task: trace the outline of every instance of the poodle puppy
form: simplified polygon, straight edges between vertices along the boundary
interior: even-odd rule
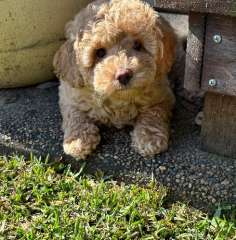
[[[137,152],[146,157],[154,155],[167,150],[169,137],[169,125],[175,100],[167,76],[175,59],[176,38],[173,30],[165,20],[147,4],[137,0],[97,0],[90,4],[75,17],[73,21],[69,22],[66,27],[66,41],[55,55],[53,64],[57,75],[60,80],[59,97],[59,102],[63,120],[64,141],[63,145],[65,153],[77,158],[84,159],[93,151],[100,142],[99,125],[103,124],[120,128],[126,125],[133,125],[133,130],[131,134],[132,140],[132,145]]]

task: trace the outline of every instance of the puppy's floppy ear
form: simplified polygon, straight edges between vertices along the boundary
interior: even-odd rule
[[[156,29],[158,36],[160,45],[159,50],[160,50],[157,59],[157,64],[158,64],[162,74],[168,74],[170,71],[174,63],[176,56],[176,52],[177,38],[174,31],[167,21],[160,17],[158,17],[157,20],[157,25],[156,23],[157,31]],[[161,37],[161,41],[160,41],[160,37]]]
[[[67,40],[60,48],[56,53],[54,57],[53,64],[55,71],[56,76],[61,80],[66,81],[73,87],[83,87],[84,84],[83,79],[79,71],[79,68],[76,62],[75,50],[74,49],[73,44],[74,43],[69,40]]]
[[[109,0],[98,0],[91,3],[77,14],[74,19],[67,24],[65,29],[66,37],[67,41],[63,44],[57,52],[54,58],[53,64],[57,77],[61,80],[69,82],[71,86],[76,87],[80,87],[84,86],[84,82],[81,73],[80,75],[79,67],[76,61],[76,51],[74,45],[75,42],[78,46],[78,42],[82,39],[83,35],[87,28],[91,27],[94,22],[98,21],[103,18],[108,7]]]

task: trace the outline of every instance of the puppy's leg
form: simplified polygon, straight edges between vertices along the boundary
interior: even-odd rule
[[[100,141],[99,129],[93,122],[93,121],[86,116],[86,114],[80,111],[76,107],[70,106],[61,106],[61,110],[63,119],[64,141],[63,145],[65,153],[72,156],[77,158],[84,159],[96,148]]]
[[[131,134],[132,138],[132,144],[136,151],[140,153],[141,155],[146,157],[155,155],[168,149],[169,131],[169,126],[171,114],[172,107],[167,104],[161,104],[153,107],[144,111],[138,116],[137,121]]]

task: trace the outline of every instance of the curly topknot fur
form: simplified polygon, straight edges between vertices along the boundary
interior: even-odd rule
[[[79,13],[74,20],[68,23],[66,27],[67,40],[55,55],[54,62],[55,72],[61,81],[60,92],[60,105],[63,118],[64,142],[64,149],[66,153],[75,157],[84,158],[94,150],[100,141],[99,131],[97,124],[113,125],[119,128],[125,125],[133,125],[134,129],[131,135],[133,147],[144,156],[148,156],[156,154],[167,149],[169,136],[169,122],[175,99],[168,82],[167,75],[171,68],[175,58],[175,36],[171,27],[148,5],[138,0],[97,0]]]

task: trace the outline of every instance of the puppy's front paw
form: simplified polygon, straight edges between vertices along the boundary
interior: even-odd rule
[[[77,139],[72,138],[72,139],[69,138],[65,139],[63,144],[64,152],[69,155],[70,155],[75,158],[84,159],[89,155],[91,154],[93,150],[95,150],[101,139],[99,134],[93,135],[88,135],[76,138]]]
[[[132,137],[132,145],[136,151],[140,154],[145,157],[150,157],[165,151],[168,149],[168,133],[164,133],[166,132],[159,129],[158,129],[136,128],[138,129],[134,129],[134,130],[131,135]]]

